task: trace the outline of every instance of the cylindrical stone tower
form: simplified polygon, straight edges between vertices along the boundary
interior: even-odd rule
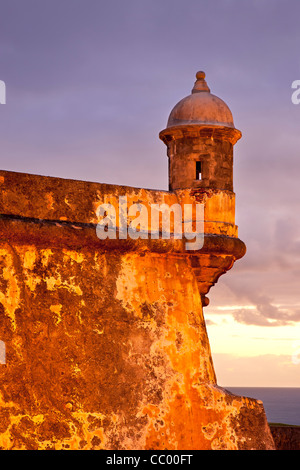
[[[224,101],[212,94],[205,80],[205,73],[201,71],[196,73],[196,81],[190,95],[179,101],[170,113],[166,129],[160,132],[159,137],[167,146],[167,153],[169,160],[169,190],[176,193],[181,201],[191,199],[204,204],[204,247],[191,258],[202,299],[203,306],[208,305],[209,300],[206,296],[211,286],[215,284],[219,277],[232,267],[235,261],[244,255],[246,248],[244,244],[238,237],[238,229],[235,223],[235,195],[233,191],[233,146],[241,136],[241,132],[235,128],[231,111]]]
[[[169,117],[166,129],[160,133],[160,138],[167,144],[169,161],[169,190],[197,188],[206,188],[233,191],[233,146],[241,136],[241,132],[235,128],[231,111],[221,99],[210,93],[210,89],[207,85],[204,72],[199,72],[195,75],[197,79],[190,95],[181,100],[173,109]]]

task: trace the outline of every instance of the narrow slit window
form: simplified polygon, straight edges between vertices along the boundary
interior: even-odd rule
[[[202,170],[201,166],[202,167],[201,163],[202,163],[201,161],[197,161],[196,164],[196,180],[201,180],[202,178]]]

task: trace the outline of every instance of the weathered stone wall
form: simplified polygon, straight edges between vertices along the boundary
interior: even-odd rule
[[[238,256],[234,247],[238,239],[224,234],[225,227],[234,231],[232,213],[224,211],[225,222],[208,222],[204,253],[186,254],[181,240],[99,240],[96,235],[96,211],[100,203],[110,201],[126,192],[130,201],[148,204],[154,201],[172,202],[179,199],[176,194],[5,172],[1,172],[0,265],[0,338],[6,344],[6,364],[0,364],[0,448],[8,449],[270,449],[274,447],[262,404],[256,400],[235,396],[217,386],[203,314],[196,268],[202,272],[202,284],[210,272],[210,286],[219,275],[229,269]],[[216,204],[206,211],[207,217],[218,209]]]
[[[190,271],[184,260],[174,258],[172,263],[163,256],[112,253],[108,254],[84,249],[79,251],[40,246],[17,245],[13,247],[3,244],[0,253],[1,267],[3,271],[1,290],[1,338],[6,344],[6,366],[1,367],[1,384],[2,406],[1,426],[4,433],[1,440],[2,446],[34,448],[38,446],[90,446],[116,448],[140,448],[158,437],[158,430],[164,427],[165,422],[176,421],[176,409],[190,387],[191,382],[215,382],[199,297]],[[165,440],[165,446],[176,446],[176,423]]]
[[[273,438],[275,444],[276,450],[300,450],[300,427],[284,425],[275,425],[271,424],[270,427]]]

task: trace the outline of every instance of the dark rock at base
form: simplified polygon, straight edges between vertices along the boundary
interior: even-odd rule
[[[276,424],[270,424],[270,428],[275,444],[276,450],[300,450],[300,426],[292,426]]]

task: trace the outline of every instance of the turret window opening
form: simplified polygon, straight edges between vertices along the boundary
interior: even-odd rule
[[[200,161],[196,161],[196,180],[201,181],[202,179],[202,162]]]

